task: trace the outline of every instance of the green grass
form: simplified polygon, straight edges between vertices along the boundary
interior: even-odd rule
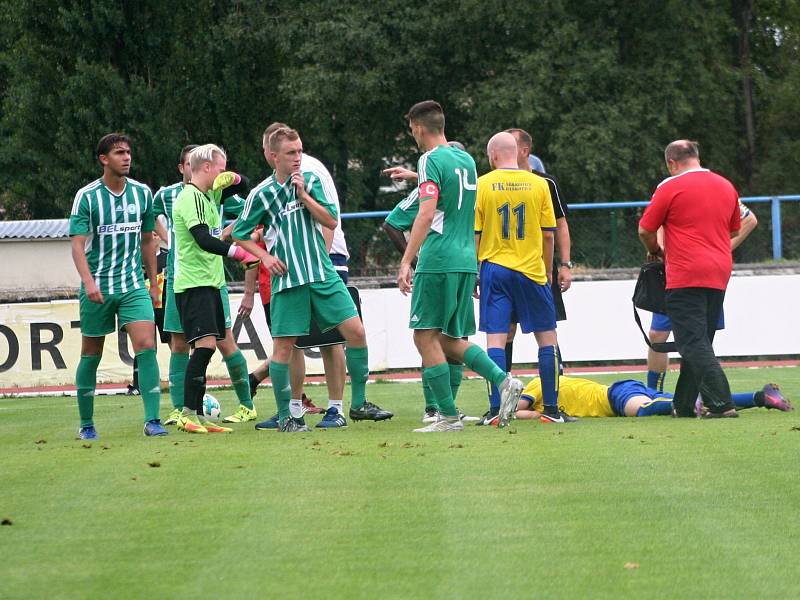
[[[102,397],[97,401],[96,422],[103,440],[89,444],[74,440],[78,414],[72,397],[0,399],[0,515],[14,524],[0,527],[0,598],[95,598],[284,597],[311,598],[764,597],[800,597],[798,570],[800,479],[797,474],[800,439],[800,414],[751,409],[738,420],[588,419],[564,427],[519,421],[507,431],[468,426],[463,434],[423,436],[410,431],[419,425],[421,391],[419,384],[383,383],[368,387],[371,400],[397,412],[392,422],[351,424],[348,430],[289,435],[254,431],[251,424],[238,426],[235,434],[202,437],[173,432],[162,440],[141,437],[141,405],[135,397]],[[789,396],[800,397],[800,368],[729,370],[733,391],[756,389],[768,381],[778,381]],[[482,382],[466,382],[458,404],[472,414],[482,412],[485,401]],[[256,400],[263,417],[273,413],[272,393],[265,389]],[[234,405],[232,391],[215,392],[229,411]],[[311,387],[311,397],[324,398],[324,388]]]

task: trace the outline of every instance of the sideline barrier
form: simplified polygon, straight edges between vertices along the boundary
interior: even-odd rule
[[[64,385],[72,385],[80,353],[80,335],[77,322],[79,304],[74,300],[50,302],[0,305],[0,388]],[[795,298],[800,297],[800,275],[735,276],[731,281],[725,303],[726,330],[719,332],[715,346],[719,356],[780,356],[800,354],[800,321],[795,318]],[[631,297],[635,280],[576,282],[564,296],[569,320],[559,324],[559,341],[566,362],[644,359],[647,351],[631,315]],[[361,290],[362,306],[369,347],[371,370],[412,369],[421,364],[408,325],[410,298],[393,288]],[[234,332],[251,369],[272,352],[262,308],[257,304],[250,319],[235,321]],[[132,356],[126,337],[109,335],[98,374],[98,383],[120,383],[130,381]],[[514,350],[514,362],[535,363],[537,351],[533,335],[518,335]],[[220,355],[216,354],[209,367],[209,377],[224,379],[228,376]],[[162,379],[167,379],[169,356],[167,345],[158,344],[158,357]],[[307,354],[308,374],[322,373],[322,363],[317,353],[310,350]],[[235,315],[242,296],[231,295],[231,312]],[[485,336],[479,333],[471,339],[485,348]]]

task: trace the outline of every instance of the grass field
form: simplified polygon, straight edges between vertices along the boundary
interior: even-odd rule
[[[249,423],[232,434],[201,437],[174,432],[162,439],[142,438],[140,399],[119,396],[98,398],[95,417],[101,441],[90,444],[74,440],[78,417],[74,397],[0,399],[0,517],[12,523],[0,528],[0,598],[256,598],[435,598],[800,597],[800,536],[799,501],[800,414],[747,409],[739,420],[587,419],[563,427],[520,421],[507,430],[467,426],[463,434],[413,435],[421,413],[420,384],[378,383],[367,388],[371,400],[397,413],[392,422],[351,424],[347,430],[290,435],[255,431]],[[777,380],[789,397],[800,397],[800,368],[729,369],[733,391],[747,391]],[[484,412],[485,397],[481,381],[464,383],[458,405],[471,414]],[[257,407],[265,418],[274,410],[270,389],[257,396]],[[232,391],[217,391],[225,410],[234,408]],[[325,388],[312,387],[309,394],[321,400]],[[621,377],[601,376],[605,383]]]

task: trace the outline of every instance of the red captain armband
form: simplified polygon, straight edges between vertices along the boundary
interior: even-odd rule
[[[420,201],[431,199],[438,201],[439,195],[439,187],[435,182],[427,181],[419,185],[419,197]]]

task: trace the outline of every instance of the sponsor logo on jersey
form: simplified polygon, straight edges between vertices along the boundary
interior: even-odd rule
[[[218,227],[213,227],[215,228],[210,228],[210,234],[214,237],[219,238],[221,235],[223,230],[222,229]]]
[[[299,201],[294,200],[287,202],[284,206],[280,211],[280,215],[283,216],[302,209],[304,205]]]
[[[97,230],[97,235],[109,235],[133,233],[138,233],[141,229],[141,224],[140,220],[135,222],[120,223],[112,224],[98,225]]]

